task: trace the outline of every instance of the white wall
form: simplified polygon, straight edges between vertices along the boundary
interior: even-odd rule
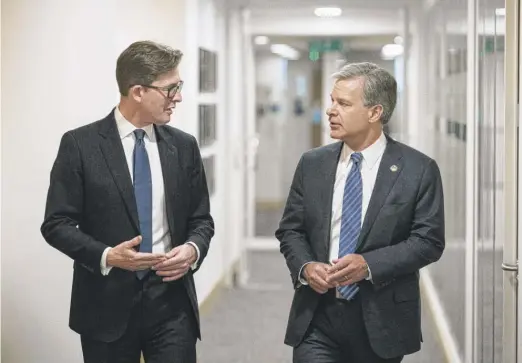
[[[429,110],[429,96],[427,92],[429,81],[427,77],[430,73],[431,60],[429,59],[429,55],[427,25],[427,16],[421,11],[416,11],[413,14],[410,26],[410,42],[407,56],[408,72],[406,86],[409,90],[407,93],[407,136],[404,141],[409,145],[429,155],[433,154],[433,139],[431,136],[434,131],[434,119]]]
[[[237,259],[239,254],[237,242],[229,237],[231,233],[227,228],[229,215],[231,209],[226,198],[230,187],[226,182],[230,179],[228,175],[229,165],[226,153],[226,148],[230,135],[226,132],[228,120],[227,103],[227,47],[226,35],[227,10],[216,0],[202,0],[190,2],[191,11],[186,17],[193,19],[197,19],[196,28],[191,30],[191,41],[186,44],[192,46],[191,52],[198,52],[198,46],[217,53],[218,74],[217,79],[217,90],[212,93],[196,93],[195,113],[197,110],[197,103],[215,103],[217,108],[217,140],[211,145],[202,147],[201,152],[203,157],[214,155],[216,182],[215,193],[211,198],[211,212],[214,219],[216,232],[207,258],[195,277],[199,300],[203,302],[229,272],[230,267]],[[191,67],[197,71],[197,63],[193,63]],[[197,121],[194,127],[198,128]],[[197,88],[198,78],[195,83]]]
[[[222,61],[225,65],[226,81],[228,86],[226,94],[227,100],[222,106],[226,106],[222,124],[222,134],[226,142],[222,142],[225,148],[224,152],[226,161],[225,171],[227,180],[224,198],[226,204],[223,208],[226,212],[226,237],[222,243],[226,241],[225,250],[223,254],[223,266],[231,266],[240,259],[241,253],[244,249],[245,237],[247,229],[246,196],[246,156],[245,149],[247,140],[245,116],[246,112],[245,91],[243,84],[246,77],[244,50],[243,18],[241,13],[237,8],[228,12],[228,21],[225,27],[227,36],[225,57]],[[228,285],[232,283],[232,274],[228,274],[225,281]],[[235,266],[234,272],[242,272]],[[238,277],[246,279],[244,275]]]
[[[244,171],[245,181],[246,232],[244,244],[248,244],[255,234],[255,214],[256,204],[255,200],[256,192],[256,175],[257,153],[259,141],[256,134],[256,72],[255,49],[252,41],[251,12],[247,9],[241,9],[241,25],[242,31],[241,42],[242,46],[241,52],[244,69],[241,75],[241,88],[243,92],[242,97],[244,104],[242,115],[244,127],[243,142],[244,148],[240,151],[245,153],[245,167]],[[244,287],[248,282],[248,266],[246,258],[241,259],[240,282]],[[246,249],[244,249],[244,254],[246,254]]]
[[[2,183],[2,223],[1,237],[3,249],[1,258],[2,278],[2,360],[6,363],[73,363],[82,361],[79,339],[68,327],[72,261],[46,244],[39,231],[43,216],[50,169],[55,158],[61,135],[69,129],[91,122],[108,114],[118,100],[115,72],[116,59],[120,52],[133,41],[144,39],[160,41],[183,50],[185,57],[180,67],[181,74],[185,81],[184,100],[174,115],[172,124],[194,134],[197,130],[197,40],[202,25],[198,20],[196,2],[161,0],[146,2],[135,0],[71,0],[66,2],[57,0],[3,0],[1,13],[2,43],[3,118],[1,127]],[[199,298],[204,298],[224,269],[222,259],[220,239],[224,237],[223,219],[218,210],[224,206],[218,195],[213,201],[212,210],[216,217],[218,231],[207,260],[197,279]]]

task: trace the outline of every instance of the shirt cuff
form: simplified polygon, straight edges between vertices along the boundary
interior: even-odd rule
[[[100,264],[101,272],[104,276],[108,275],[110,271],[112,268],[112,266],[107,267],[107,257],[108,253],[111,248],[112,247],[107,247],[103,252]]]
[[[371,270],[370,270],[369,266],[367,266],[368,272],[368,277],[366,277],[366,280],[368,280],[373,283],[372,278]]]
[[[186,242],[186,243],[191,245],[195,248],[197,256],[196,260],[192,266],[191,267],[192,270],[196,269],[200,258],[200,252],[199,248],[194,242],[190,241]]]
[[[303,270],[305,266],[312,262],[306,262],[301,268],[299,272],[298,278],[299,282],[303,285],[308,285],[308,283],[304,277],[303,274]]]

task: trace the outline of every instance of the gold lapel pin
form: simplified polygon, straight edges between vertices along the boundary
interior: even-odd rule
[[[392,172],[396,172],[398,170],[398,166],[396,165],[392,165],[390,168],[390,169]]]

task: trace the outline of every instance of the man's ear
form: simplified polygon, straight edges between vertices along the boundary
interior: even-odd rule
[[[368,111],[369,115],[369,122],[372,123],[380,122],[382,114],[383,114],[383,109],[382,105],[374,105],[376,106],[372,106]]]
[[[143,95],[144,89],[142,86],[137,85],[132,87],[131,87],[129,91],[129,97],[136,101],[136,102],[141,103]]]

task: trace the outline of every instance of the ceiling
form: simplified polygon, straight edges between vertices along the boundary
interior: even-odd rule
[[[392,9],[404,6],[417,5],[426,0],[232,0],[238,5],[247,7],[253,10],[253,11],[265,9],[274,9],[275,11],[283,9],[291,10],[292,12],[296,12],[303,8],[311,7],[330,6],[335,6],[344,9],[381,9],[385,8]]]
[[[428,1],[446,1],[444,0],[228,0],[229,5],[242,7],[249,10],[250,20],[250,34],[259,34],[271,36],[279,35],[296,36],[325,36],[329,35],[342,36],[355,36],[370,35],[374,36],[387,35],[394,35],[400,32],[403,23],[401,9],[416,9]],[[322,18],[315,16],[314,11],[315,7],[339,7],[342,11],[341,16],[330,18]]]
[[[393,43],[393,38],[404,31],[403,9],[410,9],[409,17],[413,22],[417,17],[417,11],[429,11],[440,25],[445,27],[449,35],[448,42],[454,34],[465,40],[468,24],[468,0],[225,0],[230,4],[250,9],[250,35],[268,35],[271,44],[280,43],[289,45],[297,49],[307,51],[308,47],[308,41],[314,38],[329,39],[341,39],[346,49],[358,51],[376,51],[386,44]],[[342,15],[335,18],[319,18],[314,15],[314,8],[323,6],[327,7],[334,6],[342,9]],[[487,0],[481,7],[481,21],[490,13],[494,15],[496,7],[503,7],[504,0]],[[255,46],[258,51],[269,50],[269,46]]]

